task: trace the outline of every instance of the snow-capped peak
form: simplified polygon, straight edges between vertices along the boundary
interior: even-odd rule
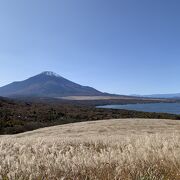
[[[41,73],[44,75],[51,76],[60,77],[62,77],[58,74],[50,71],[45,71]]]

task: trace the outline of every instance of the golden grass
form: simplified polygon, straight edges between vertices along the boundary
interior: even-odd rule
[[[131,180],[165,180],[167,179],[180,180],[180,121],[162,120],[128,119],[120,120],[112,120],[92,122],[72,124],[46,128],[12,136],[0,136],[0,179],[20,179],[24,180],[29,179],[62,179],[66,180],[73,179],[83,179],[110,180],[114,179]]]

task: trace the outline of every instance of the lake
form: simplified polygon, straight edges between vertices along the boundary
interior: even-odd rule
[[[147,112],[152,112],[167,113],[176,114],[180,114],[180,103],[149,103],[145,104],[134,104],[118,105],[112,105],[98,106],[98,108],[103,108],[114,109],[118,109],[133,110]]]

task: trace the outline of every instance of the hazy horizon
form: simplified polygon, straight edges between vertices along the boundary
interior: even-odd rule
[[[179,21],[180,13],[179,8],[180,2],[176,0],[172,2],[166,0],[154,1],[156,0],[149,1],[117,0],[113,1],[107,0],[95,0],[87,1],[79,0],[75,1],[71,0],[54,1],[42,0],[34,0],[30,1],[26,0],[8,1],[2,0],[0,3],[0,20],[1,24],[0,33],[0,87],[15,81],[20,81],[45,71],[53,71],[66,78],[77,83],[90,86],[104,92],[129,95],[134,94],[139,94],[143,95],[152,94],[157,94],[180,93],[180,83],[178,77],[180,77],[180,73],[179,69],[180,65],[180,26]]]

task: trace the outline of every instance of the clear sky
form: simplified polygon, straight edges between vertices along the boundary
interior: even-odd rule
[[[46,70],[54,71],[64,77],[81,84],[92,86],[102,91],[106,92],[124,94],[140,94],[169,93],[180,92],[180,0],[0,0],[0,87],[13,81],[22,80]]]

